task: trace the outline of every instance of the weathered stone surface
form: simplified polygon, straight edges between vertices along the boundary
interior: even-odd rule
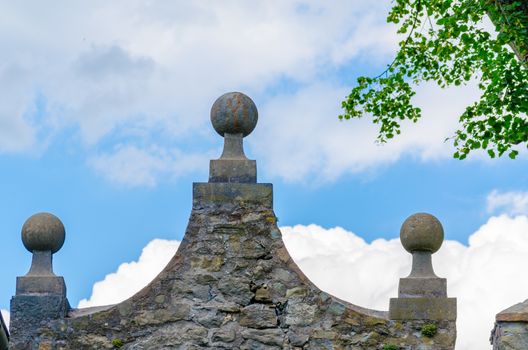
[[[434,277],[426,278],[401,278],[399,285],[398,294],[400,298],[426,297],[435,298],[447,298],[447,282],[445,278],[440,278]]]
[[[254,129],[258,120],[258,110],[251,98],[244,94],[239,92],[229,92],[219,97],[212,105],[210,114],[212,125],[219,135],[223,136],[227,133],[232,134],[240,133],[244,137],[250,134]]]
[[[26,220],[22,228],[22,240],[24,245],[28,251],[33,252],[37,251],[41,252],[50,251],[52,254],[60,250],[65,240],[65,229],[61,221],[55,215],[48,213],[37,213]]]
[[[528,300],[517,304],[502,311],[496,315],[496,323],[491,335],[490,340],[492,342],[494,350],[528,349]]]
[[[273,189],[271,184],[257,184],[235,183],[194,183],[193,188],[193,207],[200,208],[215,203],[256,203],[267,208],[271,209],[273,204]]]
[[[310,337],[309,333],[309,329],[295,329],[294,327],[290,327],[290,332],[288,332],[288,337],[289,341],[292,346],[301,347],[305,345],[308,341]]]
[[[8,330],[5,323],[1,313],[0,314],[0,350],[7,350],[8,348],[8,343],[9,339],[8,338]]]
[[[152,325],[163,324],[168,322],[172,322],[187,319],[189,319],[191,307],[187,304],[181,303],[177,303],[173,305],[171,304],[164,304],[165,308],[152,310],[144,310],[138,313],[136,317],[132,320],[139,325],[143,326],[148,325]]]
[[[307,291],[306,290],[305,288],[301,287],[295,287],[291,289],[288,289],[286,292],[286,298],[291,298],[297,296],[305,296]]]
[[[389,318],[393,320],[443,320],[456,321],[456,298],[391,298],[389,310],[390,313]]]
[[[60,295],[65,298],[66,294],[66,286],[63,277],[57,276],[21,276],[17,278],[16,287],[17,295],[44,294]]]
[[[269,345],[282,346],[285,340],[285,336],[284,332],[280,329],[242,329],[241,334],[242,338],[256,341],[260,343]]]
[[[312,305],[294,300],[292,300],[287,303],[285,310],[285,324],[290,326],[294,325],[299,326],[304,326],[309,325],[314,322],[315,317],[317,310],[317,305]]]
[[[447,298],[447,279],[437,277],[434,272],[432,264],[432,254],[438,250],[442,244],[444,235],[443,228],[439,220],[429,213],[417,213],[406,219],[401,228],[400,239],[405,249],[412,254],[412,265],[410,275],[399,280],[398,298],[391,298],[389,308],[389,318],[393,320],[426,320],[439,321],[443,320],[456,321],[457,311],[455,298]]]
[[[251,281],[249,278],[241,277],[236,277],[232,276],[230,277],[226,277],[220,280],[218,284],[218,289],[223,295],[225,299],[230,300],[238,304],[243,305],[248,305],[254,297],[254,294],[251,290]]]
[[[17,295],[12,298],[11,303],[11,318],[10,327],[11,341],[15,341],[23,343],[30,342],[38,333],[38,329],[41,325],[51,321],[64,318],[70,307],[67,300],[61,295]]]
[[[263,285],[263,286],[257,288],[255,292],[255,301],[264,303],[268,303],[272,302],[271,294],[269,289],[267,285]]]
[[[490,339],[494,350],[513,350],[528,349],[528,323],[524,322],[497,322],[492,332]]]
[[[496,321],[503,322],[501,321],[508,322],[528,322],[528,300],[514,305],[502,311],[496,315]]]
[[[212,337],[212,341],[215,342],[220,342],[229,343],[233,342],[236,338],[236,333],[234,329],[221,329],[213,331]]]
[[[256,183],[257,175],[256,160],[228,159],[221,159],[219,160],[210,160],[210,172],[209,183]]]
[[[425,213],[417,213],[408,217],[402,225],[400,232],[400,239],[402,244],[407,251],[411,253],[418,251],[428,251],[433,253],[439,250],[443,242],[444,236],[444,230],[439,220],[431,214]]]
[[[238,193],[226,202],[218,202],[216,195],[203,195],[211,189],[207,186],[198,191],[199,200],[195,202],[185,236],[177,253],[161,274],[144,289],[125,302],[103,309],[70,312],[69,317],[46,321],[35,326],[35,335],[31,340],[13,337],[10,350],[37,349],[42,344],[51,344],[51,349],[101,349],[112,348],[112,341],[119,340],[123,343],[122,349],[380,349],[388,342],[398,344],[403,349],[437,350],[453,349],[456,336],[455,321],[439,320],[434,322],[439,328],[439,334],[425,342],[419,332],[425,321],[389,320],[386,313],[364,309],[340,300],[320,290],[307,279],[289,256],[282,240],[271,205],[271,186],[262,186],[257,189],[243,186],[261,186],[244,184],[231,184],[236,190],[218,187],[214,190],[229,194]]]
[[[272,328],[277,327],[278,323],[275,308],[267,305],[261,304],[253,304],[246,307],[241,310],[240,325],[245,327],[254,328]]]

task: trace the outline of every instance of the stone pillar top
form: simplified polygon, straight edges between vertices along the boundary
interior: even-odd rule
[[[413,255],[412,268],[411,272],[408,278],[437,278],[434,272],[431,258],[432,254],[439,250],[443,242],[444,236],[443,228],[439,220],[431,214],[423,213],[416,213],[407,218],[402,225],[400,232],[400,239],[403,246],[407,251]]]
[[[51,319],[63,319],[70,308],[66,295],[66,285],[63,277],[55,275],[53,271],[53,254],[61,249],[65,241],[65,228],[59,218],[49,213],[37,213],[26,220],[22,228],[21,234],[23,243],[27,250],[32,253],[32,261],[30,269],[26,275],[17,277],[16,288],[16,294],[11,301],[11,314],[10,331],[13,336],[27,342],[35,338],[35,333],[44,322]]]
[[[211,109],[211,121],[213,126],[217,133],[224,137],[224,146],[222,155],[219,159],[211,161],[210,168],[209,183],[256,183],[256,161],[250,160],[245,156],[243,144],[243,138],[249,135],[254,129],[258,120],[258,112],[255,104],[249,97],[242,93],[238,92],[230,92],[219,97],[214,103]]]
[[[254,129],[258,120],[258,112],[255,103],[245,94],[238,92],[229,92],[219,97],[214,103],[211,109],[211,121],[215,130],[223,137],[227,134],[242,134],[244,138],[249,135]]]
[[[440,249],[444,239],[444,230],[439,220],[431,214],[425,213],[416,213],[407,218],[402,225],[400,232],[400,239],[404,248],[411,254],[417,251],[424,251],[434,253]]]
[[[400,279],[398,291],[398,298],[392,298],[390,302],[389,315],[390,319],[439,320],[456,320],[456,299],[447,297],[447,279],[436,276],[432,263],[432,255],[440,249],[444,239],[444,230],[439,220],[431,214],[423,213],[416,213],[407,218],[402,225],[400,232],[400,240],[405,250],[412,254],[412,265],[410,275]]]
[[[258,110],[251,98],[241,92],[230,92],[222,95],[212,104],[210,116],[212,124],[217,133],[223,137],[224,141],[223,151],[219,159],[210,160],[208,183],[194,183],[193,188],[193,207],[196,208],[213,203],[258,204],[272,209],[273,201],[273,192],[271,184],[257,183],[257,170],[256,161],[248,159],[245,155],[243,141],[254,129],[258,121]]]
[[[55,275],[53,271],[53,254],[59,251],[65,242],[65,228],[59,218],[52,214],[48,213],[37,213],[28,218],[24,224],[21,233],[23,243],[27,250],[32,253],[32,261],[30,269],[26,275],[17,278],[17,295],[40,294],[53,294],[65,296],[65,286],[63,278]]]
[[[22,228],[22,241],[27,250],[33,253],[36,251],[49,251],[53,254],[60,250],[64,243],[65,239],[65,229],[59,218],[52,214],[43,212],[32,215],[31,217],[27,219]]]

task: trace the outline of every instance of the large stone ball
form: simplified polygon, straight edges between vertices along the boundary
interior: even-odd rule
[[[234,134],[243,134],[244,137],[250,134],[256,126],[258,119],[258,113],[255,103],[246,95],[239,92],[230,92],[219,97],[214,103],[211,109],[211,121],[215,130],[223,137],[225,133]]]
[[[24,245],[29,252],[38,251],[50,251],[53,253],[57,252],[63,246],[65,239],[65,229],[59,218],[49,213],[37,213],[27,219],[22,228],[22,240]]]
[[[400,239],[402,244],[407,251],[411,253],[415,251],[429,251],[433,254],[440,249],[444,239],[444,231],[442,225],[438,219],[431,214],[423,213],[417,213],[407,218],[402,225],[400,232]]]

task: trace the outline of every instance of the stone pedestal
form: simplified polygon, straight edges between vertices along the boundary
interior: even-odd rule
[[[456,321],[457,307],[456,298],[447,298],[446,278],[428,277],[416,278],[409,277],[400,279],[398,298],[390,298],[389,318],[395,320],[445,320]]]
[[[256,161],[254,160],[228,159],[210,160],[210,173],[209,182],[214,183],[256,183],[257,176],[256,165]]]
[[[26,275],[17,277],[15,296],[11,300],[11,307],[10,335],[17,343],[10,348],[23,348],[26,344],[29,349],[34,339],[39,333],[39,328],[48,321],[65,319],[70,307],[66,294],[66,287],[63,277],[55,275],[53,271],[53,254],[61,248],[65,239],[65,232],[64,227],[58,218],[48,213],[40,213],[28,218],[22,229],[22,237],[25,247],[33,254],[31,267]]]
[[[410,216],[401,227],[400,237],[403,247],[413,255],[411,272],[409,276],[400,279],[398,298],[390,298],[389,318],[393,320],[417,320],[440,321],[444,320],[455,321],[457,312],[456,298],[447,298],[447,282],[445,278],[440,278],[435,275],[432,264],[432,254],[439,249],[443,241],[443,229],[439,221],[433,215],[421,213]]]
[[[456,321],[457,311],[456,298],[437,298],[417,297],[415,298],[391,298],[389,308],[389,318],[393,320],[429,320],[434,321],[443,320]]]

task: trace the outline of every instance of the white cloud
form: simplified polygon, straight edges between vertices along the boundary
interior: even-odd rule
[[[332,181],[348,173],[358,173],[385,164],[393,163],[406,154],[425,161],[450,158],[453,152],[452,144],[444,142],[446,138],[452,136],[458,125],[458,117],[468,103],[478,97],[478,90],[475,84],[454,88],[442,89],[430,84],[424,84],[415,96],[416,104],[423,108],[423,118],[416,124],[403,124],[401,135],[383,145],[376,144],[377,127],[366,117],[360,120],[338,122],[337,117],[341,112],[339,103],[349,92],[348,88],[321,83],[308,86],[290,95],[278,96],[262,106],[259,124],[254,133],[248,140],[258,159],[264,163],[263,169],[272,175],[281,177],[290,181]]]
[[[4,124],[5,136],[0,138],[0,152],[29,149],[38,141],[38,128],[50,127],[55,131],[66,130],[67,137],[79,137],[90,159],[94,150],[109,146],[110,150],[123,142],[118,135],[141,130],[148,140],[161,130],[169,140],[179,142],[182,152],[196,153],[189,144],[183,146],[183,138],[208,140],[216,137],[208,125],[209,108],[216,97],[229,90],[243,90],[258,100],[266,100],[268,93],[284,80],[303,85],[326,79],[355,58],[382,63],[389,59],[398,45],[394,28],[385,22],[385,14],[390,6],[389,2],[371,2],[366,0],[326,2],[322,1],[270,1],[249,3],[240,1],[211,2],[206,4],[183,1],[167,3],[148,3],[138,0],[108,2],[100,0],[85,4],[70,4],[57,11],[39,4],[3,3],[0,9],[9,19],[0,23],[0,44],[4,65],[0,67],[0,84],[10,91],[0,108],[0,125]],[[107,179],[128,184],[153,186],[164,171],[147,171],[139,182],[116,175],[112,167],[96,167]],[[36,112],[38,120],[26,120],[25,112],[34,109],[37,95],[44,101]],[[128,144],[139,152],[152,155],[144,140]],[[163,167],[151,156],[147,161],[154,168]],[[173,147],[158,143],[170,154]],[[183,165],[175,165],[184,171]]]
[[[8,67],[23,61],[27,67],[19,95],[41,93],[47,100],[50,108],[48,117],[56,124],[78,124],[85,142],[92,145],[119,126],[142,119],[153,125],[164,125],[177,135],[190,130],[195,133],[207,120],[208,103],[221,93],[238,87],[255,94],[284,78],[300,81],[314,80],[327,67],[340,64],[355,57],[373,54],[380,59],[389,56],[397,46],[393,27],[384,22],[389,3],[372,3],[366,0],[329,2],[317,1],[277,1],[255,2],[230,1],[201,3],[178,1],[167,3],[148,3],[138,0],[108,2],[100,0],[88,4],[70,4],[59,11],[36,4],[2,3],[2,12],[11,19],[2,22],[0,29],[10,36],[0,35],[0,49]],[[22,111],[34,102],[27,98],[4,101]],[[7,80],[0,75],[0,86],[10,86]],[[362,18],[354,22],[349,18]]]
[[[105,279],[94,284],[90,298],[81,300],[78,307],[82,308],[86,307],[113,304],[127,299],[142,289],[159,274],[174,255],[180,243],[179,241],[173,241],[158,239],[154,239],[144,247],[138,261],[121,264],[115,273],[108,274]]]
[[[528,192],[516,191],[502,192],[495,190],[488,194],[487,199],[487,211],[490,213],[494,213],[498,212],[502,213],[506,213],[510,215],[518,215],[522,214],[527,215],[528,213]]]
[[[9,329],[10,319],[10,315],[9,311],[2,309],[0,311],[4,321],[8,329]]]
[[[162,176],[170,176],[174,177],[183,175],[200,170],[204,171],[208,165],[208,160],[205,154],[200,155],[186,154],[176,149],[169,151],[163,148],[156,146],[152,146],[146,149],[142,149],[132,145],[117,145],[112,153],[106,153],[100,154],[89,159],[89,163],[91,167],[107,179],[112,182],[132,187],[137,186],[155,186],[158,180]]]
[[[34,146],[36,135],[36,130],[34,125],[30,121],[29,115],[34,112],[33,97],[34,92],[25,88],[30,78],[27,68],[23,64],[16,62],[10,63],[0,63],[0,96],[2,96],[2,103],[0,103],[0,152],[10,153],[17,152],[28,151]]]
[[[158,170],[166,159],[144,145],[161,131],[170,144],[156,143],[169,154],[176,141],[181,152],[194,154],[198,152],[187,140],[209,141],[217,137],[208,124],[209,108],[216,97],[227,91],[241,90],[253,97],[261,111],[261,121],[251,142],[256,158],[263,161],[270,174],[291,181],[332,181],[344,175],[395,162],[405,153],[426,160],[449,157],[453,148],[443,140],[452,135],[463,107],[476,98],[476,87],[443,90],[427,85],[419,88],[416,103],[422,106],[425,118],[417,125],[405,126],[403,135],[384,146],[375,145],[376,129],[368,120],[339,123],[340,103],[352,88],[341,77],[343,71],[356,75],[365,74],[350,67],[357,66],[372,70],[372,65],[384,66],[395,55],[398,39],[394,26],[386,23],[386,15],[391,5],[390,1],[324,1],[318,0],[296,1],[273,0],[256,2],[230,1],[200,3],[179,0],[166,3],[135,0],[110,2],[97,0],[89,4],[72,3],[58,11],[35,3],[10,2],[0,5],[0,11],[11,19],[0,23],[0,50],[3,54],[4,68],[0,67],[0,91],[6,98],[0,112],[0,152],[31,149],[39,141],[38,132],[43,126],[59,130],[77,130],[89,158],[96,158],[92,165],[109,160],[122,141],[119,136],[135,133],[139,140],[127,141],[129,146],[146,158],[149,167],[138,181],[116,174],[114,167],[94,166],[96,170],[112,181],[136,186],[156,184],[167,172]],[[38,121],[26,120],[24,112],[34,109],[36,94],[46,102]],[[177,173],[186,171],[184,163],[169,166]],[[94,149],[102,149],[103,155],[94,155]],[[1,86],[9,87],[4,95]]]
[[[500,216],[492,218],[471,236],[467,247],[455,241],[446,241],[438,253],[434,255],[433,262],[437,275],[448,278],[448,295],[458,298],[457,350],[491,349],[488,340],[490,332],[493,327],[495,314],[512,305],[528,298],[528,280],[518,277],[524,275],[524,268],[528,262],[528,217],[522,216],[514,217]],[[387,310],[389,298],[397,296],[398,278],[407,276],[410,271],[410,255],[403,250],[398,239],[390,240],[379,239],[368,244],[354,234],[340,228],[325,229],[315,225],[299,226],[281,228],[286,245],[292,256],[309,278],[321,288],[339,297],[364,307]]]
[[[528,216],[511,217],[503,215],[491,218],[469,238],[469,247],[454,241],[445,241],[441,249],[432,259],[437,275],[448,278],[448,295],[458,298],[458,331],[457,350],[490,349],[488,338],[494,323],[495,314],[512,305],[528,298],[528,280],[523,278],[528,260]],[[388,240],[379,239],[367,244],[360,236],[340,228],[326,229],[316,225],[298,225],[293,227],[282,227],[283,238],[290,253],[302,270],[316,285],[336,296],[364,307],[387,310],[390,297],[397,297],[397,286],[399,278],[409,274],[411,261],[410,254],[406,253],[397,239]],[[122,264],[117,272],[106,276],[105,280],[95,284],[90,299],[81,301],[79,307],[93,306],[119,302],[132,295],[153,279],[175,252],[179,242],[173,241],[154,240],[144,249],[139,261]]]
[[[397,279],[407,274],[410,263],[410,256],[402,249],[398,239],[389,240],[379,239],[368,244],[360,237],[339,227],[329,229],[325,229],[317,225],[298,225],[293,227],[282,227],[283,238],[290,254],[303,271],[316,285],[338,297],[352,302],[358,305],[378,309],[388,309],[389,298],[397,295]]]

